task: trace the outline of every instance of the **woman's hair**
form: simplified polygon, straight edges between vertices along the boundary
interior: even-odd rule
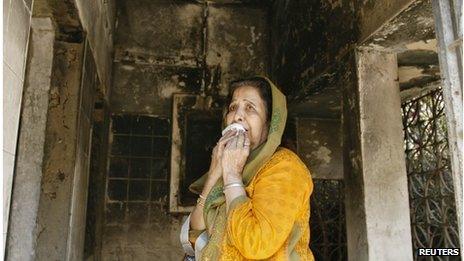
[[[271,121],[272,111],[272,92],[271,87],[269,83],[265,78],[259,77],[253,77],[249,78],[241,79],[230,82],[229,91],[226,102],[226,108],[229,106],[232,100],[235,90],[240,87],[247,86],[253,87],[257,90],[265,105],[267,118],[267,122]]]

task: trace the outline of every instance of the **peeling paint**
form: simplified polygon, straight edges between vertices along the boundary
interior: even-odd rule
[[[318,148],[318,150],[312,152],[310,156],[314,157],[322,162],[322,164],[329,164],[331,160],[331,156],[332,152],[331,150],[324,146],[322,146]]]
[[[343,179],[343,164],[340,141],[340,122],[337,120],[331,120],[308,118],[299,118],[297,123],[298,151],[299,155],[304,155],[304,161],[311,171],[313,178],[336,179]]]

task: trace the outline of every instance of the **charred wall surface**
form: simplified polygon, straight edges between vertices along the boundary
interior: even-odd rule
[[[272,6],[271,41],[271,52],[272,76],[288,95],[290,100],[302,98],[319,92],[328,85],[314,84],[316,80],[331,72],[331,70],[352,47],[356,40],[355,5],[354,0],[297,1],[276,0]]]
[[[140,113],[170,116],[171,108],[170,100],[173,93],[200,93],[224,96],[227,92],[227,84],[230,80],[250,75],[267,73],[268,55],[267,9],[240,5],[200,4],[178,2],[150,1],[136,0],[138,1],[118,1],[118,24],[115,39],[114,78],[111,96],[111,110],[117,112]]]

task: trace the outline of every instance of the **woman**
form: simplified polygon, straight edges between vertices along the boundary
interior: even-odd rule
[[[213,150],[209,172],[190,186],[190,190],[200,195],[197,204],[182,228],[181,240],[188,257],[195,256],[195,260],[236,260],[257,259],[280,260],[314,260],[313,256],[309,248],[309,200],[313,187],[309,171],[296,154],[287,149],[279,147],[287,116],[285,96],[267,78],[255,77],[231,83],[224,119],[224,127],[236,122],[243,126],[245,130],[230,130],[222,136]]]

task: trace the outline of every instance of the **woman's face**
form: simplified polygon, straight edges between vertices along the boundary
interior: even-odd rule
[[[242,86],[235,89],[226,117],[227,126],[233,123],[240,123],[247,131],[250,142],[250,147],[252,151],[267,139],[268,131],[268,123],[265,103],[261,97],[258,90],[251,86]]]

